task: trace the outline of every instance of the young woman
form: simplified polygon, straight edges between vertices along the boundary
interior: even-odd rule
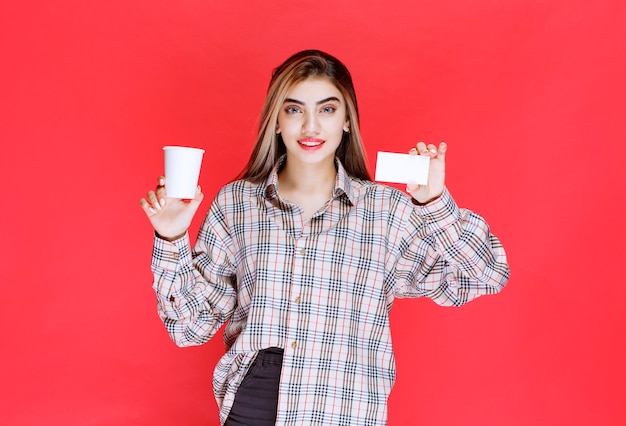
[[[227,322],[224,333],[226,352],[215,369],[213,384],[223,425],[386,425],[387,401],[396,376],[388,315],[395,297],[429,297],[439,304],[459,306],[482,295],[500,292],[509,276],[504,250],[481,217],[456,205],[444,185],[446,144],[428,145],[420,142],[409,152],[430,157],[428,185],[408,185],[406,193],[370,181],[360,134],[357,102],[351,76],[341,61],[321,51],[305,51],[295,54],[274,71],[263,110],[256,146],[239,179],[224,186],[215,197],[202,225],[193,251],[186,232],[203,197],[200,188],[191,203],[164,197],[164,177],[140,204],[156,230],[152,266],[159,313],[172,339],[180,346],[204,344]]]

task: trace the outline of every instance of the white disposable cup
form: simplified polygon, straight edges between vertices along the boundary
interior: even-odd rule
[[[164,154],[164,163],[165,185],[166,196],[169,197],[183,199],[193,199],[195,197],[204,150],[197,148],[178,146],[163,146]]]

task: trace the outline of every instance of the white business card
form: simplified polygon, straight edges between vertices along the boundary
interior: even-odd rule
[[[427,184],[429,167],[430,161],[430,157],[426,156],[384,152],[378,152],[376,166],[375,180],[381,182],[418,184],[423,185]]]

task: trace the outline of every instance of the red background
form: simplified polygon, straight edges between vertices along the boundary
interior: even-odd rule
[[[118,0],[95,2],[67,0],[4,2],[0,15],[1,56],[0,165],[1,216],[0,319],[2,326],[0,412],[2,425],[216,425],[217,411],[210,384],[213,367],[223,350],[220,337],[200,348],[178,349],[170,341],[156,313],[149,266],[153,233],[137,202],[162,172],[162,145],[183,144],[207,148],[200,182],[209,198],[241,169],[251,149],[259,113],[271,69],[297,50],[316,47],[340,57],[352,70],[360,101],[363,132],[373,169],[377,150],[405,151],[418,140],[449,142],[447,185],[459,204],[484,215],[508,252],[513,277],[501,295],[482,298],[460,309],[442,308],[427,300],[398,300],[391,315],[399,376],[390,401],[389,425],[626,425],[625,389],[626,321],[624,280],[625,202],[624,142],[625,54],[624,2],[617,1],[439,0],[299,2]]]

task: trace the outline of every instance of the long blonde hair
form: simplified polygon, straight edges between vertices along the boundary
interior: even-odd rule
[[[294,54],[278,67],[273,72],[262,111],[256,143],[247,164],[238,177],[255,183],[261,183],[265,181],[281,156],[285,153],[286,149],[281,136],[276,134],[279,111],[291,87],[307,78],[316,77],[326,77],[333,83],[342,94],[346,101],[350,131],[343,134],[342,140],[336,152],[337,156],[350,176],[365,180],[371,180],[367,167],[366,155],[360,133],[358,107],[356,96],[351,76],[347,68],[336,58],[324,52],[317,50],[306,50]]]

